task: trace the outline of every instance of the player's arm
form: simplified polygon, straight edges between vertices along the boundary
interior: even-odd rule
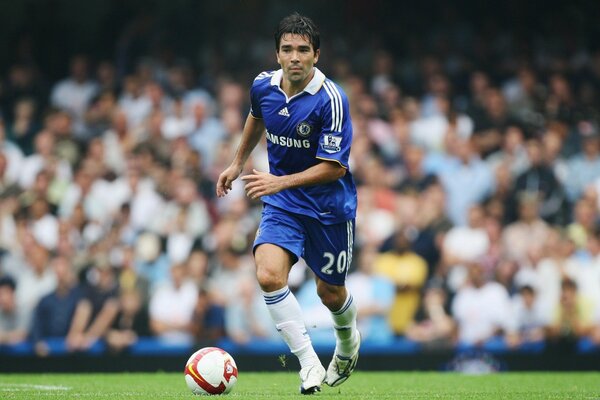
[[[253,173],[240,178],[246,182],[245,189],[248,197],[255,199],[267,195],[271,195],[287,189],[324,184],[335,181],[343,177],[346,173],[346,168],[337,162],[325,160],[301,172],[293,174],[280,176],[276,176],[269,173],[253,170]]]
[[[233,161],[227,169],[221,173],[218,179],[216,191],[218,197],[223,197],[231,190],[233,181],[240,175],[246,162],[252,151],[258,143],[265,129],[264,121],[249,114],[244,127],[241,141],[235,154]]]

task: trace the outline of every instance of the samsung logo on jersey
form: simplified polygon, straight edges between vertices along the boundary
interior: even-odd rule
[[[267,140],[275,144],[286,147],[302,148],[306,148],[306,149],[310,148],[310,142],[307,138],[303,140],[285,137],[272,134],[267,131],[266,134]]]

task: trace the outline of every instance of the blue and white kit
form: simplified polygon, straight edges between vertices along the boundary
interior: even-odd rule
[[[348,168],[348,162],[352,138],[352,128],[347,97],[340,87],[324,76],[316,67],[314,76],[303,91],[289,98],[280,87],[283,74],[282,70],[260,73],[251,87],[251,116],[265,122],[270,173],[279,176],[301,172],[325,160],[336,162],[347,169],[345,176],[330,183],[285,190],[275,194],[261,197],[265,205],[261,224],[253,247],[263,243],[271,243],[286,249],[298,257],[303,257],[318,277],[331,284],[343,285],[347,271],[351,261],[357,200],[355,184]]]

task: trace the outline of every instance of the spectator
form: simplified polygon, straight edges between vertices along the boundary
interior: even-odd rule
[[[180,137],[188,138],[193,129],[194,125],[194,121],[188,114],[183,99],[180,97],[174,99],[172,106],[172,113],[165,117],[162,127],[162,132],[164,137],[169,140],[173,140]]]
[[[55,179],[65,182],[70,182],[72,175],[71,167],[67,161],[58,159],[54,154],[55,138],[51,131],[46,129],[37,133],[34,140],[35,152],[25,158],[20,166],[19,177],[18,184],[24,189],[28,189],[33,186],[35,179],[39,172],[45,169],[51,172]]]
[[[504,164],[508,166],[512,177],[517,177],[527,169],[529,162],[525,148],[524,135],[522,128],[517,125],[510,125],[504,130],[502,137],[502,147],[497,151],[491,154],[486,160],[492,171],[495,171],[500,164]]]
[[[438,110],[436,113],[429,116],[422,116],[411,124],[410,134],[411,142],[421,147],[429,152],[439,152],[443,151],[449,135],[454,136],[454,135],[463,140],[469,140],[473,132],[473,122],[469,116],[457,113],[451,106],[450,100],[445,96],[436,96],[432,102]]]
[[[0,152],[6,157],[6,169],[3,173],[3,180],[12,183],[18,183],[20,180],[21,169],[23,164],[24,156],[23,151],[16,144],[6,138],[5,122],[0,116]]]
[[[549,124],[549,126],[542,138],[544,159],[547,165],[551,167],[555,176],[563,187],[565,187],[568,177],[568,164],[564,154],[564,143],[568,128],[566,125],[558,123]]]
[[[485,199],[491,192],[494,182],[494,178],[488,166],[479,157],[475,152],[471,141],[457,138],[449,139],[454,149],[454,155],[445,160],[445,164],[440,170],[438,175],[443,186],[447,194],[447,214],[455,225],[463,225],[467,223],[467,216],[469,207]]]
[[[204,168],[210,167],[213,163],[215,154],[213,150],[219,146],[217,145],[225,139],[225,130],[221,122],[216,118],[209,115],[208,113],[206,100],[200,99],[195,99],[192,103],[193,129],[188,138],[190,145],[201,154]]]
[[[152,105],[150,99],[144,95],[143,85],[138,76],[134,75],[130,75],[125,77],[123,85],[123,91],[118,101],[118,106],[122,109],[126,116],[126,124],[135,131],[139,129],[143,126],[146,119],[152,112]]]
[[[173,199],[166,203],[160,217],[155,220],[156,225],[155,228],[162,236],[166,236],[166,241],[167,253],[170,259],[175,262],[182,262],[189,256],[194,242],[204,235],[208,233],[212,221],[206,201],[198,194],[195,183],[190,178],[181,178],[174,182],[170,182],[173,184]]]
[[[387,278],[395,284],[396,294],[389,316],[389,324],[394,333],[398,335],[403,334],[414,316],[420,304],[420,292],[425,282],[427,275],[427,265],[424,259],[410,250],[411,241],[410,232],[404,229],[400,229],[393,234],[393,246],[391,250],[378,256],[374,261],[374,272]]]
[[[553,347],[557,350],[561,350],[572,349],[577,340],[592,333],[594,312],[593,305],[588,300],[579,294],[576,282],[568,278],[562,280],[561,289],[560,302],[554,312],[553,320],[547,328],[547,334]]]
[[[423,150],[420,148],[415,146],[411,146],[403,150],[403,154],[404,168],[406,173],[395,189],[402,193],[411,192],[415,192],[419,193],[424,190],[436,180],[435,176],[424,171],[422,165],[424,154]]]
[[[573,222],[566,226],[567,236],[574,242],[578,249],[583,249],[587,246],[588,240],[594,236],[598,220],[598,213],[594,204],[589,199],[581,199],[575,204],[574,211],[574,218]]]
[[[582,152],[570,158],[567,164],[568,170],[566,182],[566,190],[570,200],[574,201],[582,195],[588,185],[591,185],[600,175],[600,135],[595,132],[593,132],[583,137]]]
[[[553,170],[546,162],[544,158],[542,144],[538,139],[529,139],[526,144],[527,155],[529,160],[529,167],[521,174],[516,179],[514,184],[512,204],[517,204],[519,197],[526,193],[537,195],[539,199],[539,214],[545,220],[551,223],[566,223],[566,218],[565,214],[568,205],[565,196],[563,187],[554,174]]]
[[[600,229],[595,228],[587,238],[585,247],[572,252],[566,261],[564,267],[564,274],[576,282],[579,294],[592,303],[594,308],[600,310]],[[570,241],[571,242],[575,248],[574,242]]]
[[[425,289],[422,306],[416,314],[414,319],[408,327],[406,331],[406,337],[411,340],[421,343],[428,347],[435,348],[444,348],[452,346],[454,343],[456,326],[454,321],[450,315],[446,305],[447,303],[447,294],[443,287],[433,285]]]
[[[8,161],[7,157],[4,153],[0,152],[0,193],[4,193],[9,191],[16,192],[18,189],[18,187],[8,173]]]
[[[536,297],[542,313],[545,325],[549,324],[560,297],[560,290],[562,276],[566,274],[566,267],[569,258],[573,251],[572,243],[559,231],[555,229],[551,229],[544,241],[540,252],[543,257],[537,262],[523,264],[514,277],[515,284],[520,287],[529,285],[536,288]]]
[[[119,296],[119,311],[112,324],[106,333],[105,339],[110,351],[116,353],[120,352],[124,350],[137,342],[138,338],[150,335],[148,316],[148,310],[143,303],[143,298],[140,292],[135,289],[122,290]]]
[[[152,333],[160,339],[172,343],[189,344],[193,343],[192,328],[193,317],[196,306],[198,295],[198,289],[193,282],[187,278],[187,272],[185,266],[181,264],[176,264],[171,267],[170,273],[171,279],[158,286],[156,290],[151,296],[149,307],[150,328]]]
[[[104,149],[104,162],[107,167],[116,174],[121,175],[126,171],[126,160],[131,153],[137,143],[136,138],[129,125],[125,112],[118,108],[114,108],[109,116],[110,120],[110,125],[103,132],[101,136]]]
[[[487,253],[490,247],[490,239],[485,229],[485,212],[482,206],[478,205],[470,206],[468,214],[468,226],[456,226],[450,229],[444,237],[442,247],[442,268],[439,272],[448,279],[448,285],[454,293],[458,288],[464,284],[467,274],[466,264],[483,258]],[[488,270],[486,276],[492,275]]]
[[[542,305],[539,301],[536,291],[531,284],[526,284],[520,287],[518,295],[514,296],[511,302],[512,313],[512,318],[515,323],[514,329],[515,335],[515,339],[510,345],[517,345],[522,343],[535,342],[541,341],[545,339],[545,332],[544,328],[546,323],[544,312]]]
[[[67,335],[71,326],[76,307],[80,300],[82,295],[81,289],[76,283],[72,265],[68,258],[62,257],[56,257],[50,262],[57,281],[56,289],[51,293],[43,297],[40,301],[35,310],[30,334],[31,340],[34,344],[35,353],[39,356],[45,356],[49,354],[50,350],[45,339],[54,338],[65,338]]]
[[[84,286],[82,298],[77,304],[71,327],[67,336],[67,346],[70,351],[84,351],[89,349],[101,338],[105,335],[112,324],[118,312],[119,308],[117,296],[118,288],[114,270],[105,260],[99,259],[93,267],[88,270],[88,280]]]
[[[26,312],[24,308],[18,305],[15,293],[16,281],[9,276],[2,276],[0,279],[0,345],[11,345],[19,343],[26,338],[29,326],[29,319],[30,315]]]
[[[536,192],[531,193],[524,192],[519,195],[518,201],[519,209],[519,219],[516,221],[506,226],[502,235],[503,246],[506,252],[507,257],[518,262],[525,262],[527,254],[531,247],[543,242],[549,233],[549,225],[539,217],[539,205],[540,201]]]
[[[215,267],[210,276],[207,283],[207,289],[212,302],[216,305],[225,307],[236,298],[237,290],[240,281],[244,280],[247,276],[253,276],[255,269],[252,261],[247,254],[243,252],[244,248],[237,249],[233,241],[233,237],[228,237],[228,246],[218,251]]]
[[[159,237],[151,233],[145,233],[138,236],[135,246],[135,269],[138,275],[149,283],[151,292],[160,285],[169,281],[171,264],[166,254],[162,251]]]
[[[208,292],[201,285],[200,287],[197,300],[193,315],[192,332],[196,343],[211,343],[225,336],[225,321],[224,310],[222,307],[211,302]]]
[[[539,81],[537,75],[533,69],[527,66],[518,69],[516,75],[503,85],[503,93],[509,107],[511,114],[521,121],[535,126],[534,120],[538,114],[542,111],[545,92],[545,88]]]
[[[51,97],[52,104],[70,113],[74,119],[74,132],[76,137],[83,140],[89,139],[87,130],[84,121],[85,112],[91,101],[98,91],[98,87],[96,82],[89,79],[88,72],[88,58],[84,55],[75,55],[70,62],[70,75],[66,78],[55,85],[52,90]]]
[[[458,329],[458,341],[463,344],[479,346],[496,335],[511,332],[510,319],[510,305],[508,293],[504,287],[496,282],[485,280],[483,267],[478,262],[470,262],[468,266],[468,284],[458,291],[452,302],[452,316],[456,320]]]
[[[8,132],[8,137],[12,139],[17,146],[27,155],[31,154],[33,150],[33,142],[35,135],[41,127],[37,118],[38,111],[37,109],[37,105],[34,99],[29,97],[25,97],[17,100],[14,107],[12,123],[6,127]]]
[[[237,292],[235,297],[235,301],[229,301],[225,308],[225,331],[228,337],[238,344],[248,344],[250,341],[258,339],[266,339],[275,340],[281,338],[273,325],[267,308],[266,307],[260,291],[254,279],[247,277],[237,282]]]
[[[9,122],[13,122],[17,119],[14,113],[16,110],[16,104],[23,99],[27,99],[33,102],[36,111],[33,118],[37,119],[48,103],[48,93],[47,88],[42,79],[37,66],[29,62],[15,64],[10,66],[6,74],[6,80],[3,84],[3,92],[1,99],[0,108],[2,108],[4,116]],[[32,149],[24,145],[23,150],[28,150],[27,155]]]
[[[73,117],[67,112],[59,109],[57,110],[51,110],[47,115],[44,121],[44,127],[52,133],[55,139],[55,143],[53,151],[57,158],[65,161],[69,164],[71,168],[75,167],[81,159],[82,152],[79,141],[73,137]]]
[[[481,157],[485,158],[500,149],[502,141],[502,132],[515,121],[510,115],[505,99],[501,92],[496,88],[490,87],[484,91],[481,113],[472,116],[474,121],[473,143],[474,147]]]
[[[25,249],[25,264],[20,265],[18,272],[13,272],[18,284],[16,292],[17,299],[19,306],[28,316],[28,321],[31,321],[34,310],[41,298],[55,290],[57,283],[57,279],[55,273],[49,266],[50,254],[48,250],[30,238],[27,241]]]

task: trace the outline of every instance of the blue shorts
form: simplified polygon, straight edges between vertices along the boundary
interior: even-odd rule
[[[354,219],[339,224],[325,225],[316,219],[302,215],[288,212],[265,203],[260,224],[253,247],[254,252],[259,244],[269,243],[276,245],[291,252],[298,260],[301,256],[314,273],[322,280],[329,284],[343,286],[352,258],[352,252],[354,237]]]

